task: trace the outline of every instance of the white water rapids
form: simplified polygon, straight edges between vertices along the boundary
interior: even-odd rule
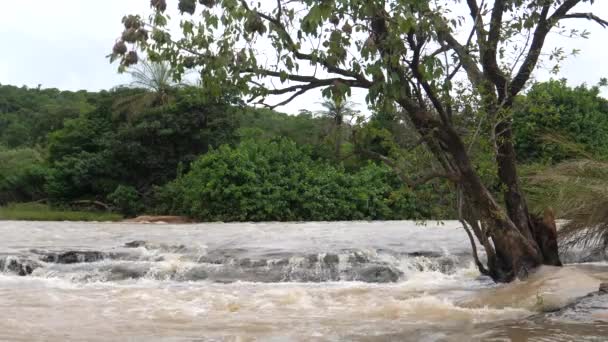
[[[603,256],[580,252],[569,255],[567,259],[578,263],[559,268],[542,268],[527,280],[499,286],[481,275],[471,263],[467,238],[457,222],[417,224],[409,222],[266,223],[262,224],[195,224],[189,225],[0,221],[0,340],[5,341],[603,341],[608,340],[608,297],[599,296],[577,301],[580,297],[597,290],[601,281],[608,281],[608,266]]]

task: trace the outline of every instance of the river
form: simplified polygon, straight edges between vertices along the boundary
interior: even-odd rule
[[[608,340],[608,296],[594,296],[578,301],[608,279],[608,264],[603,255],[579,251],[562,256],[570,263],[562,268],[543,267],[526,280],[498,286],[477,271],[471,261],[467,236],[457,222],[383,222],[196,224],[191,225],[0,221],[0,340],[5,341],[603,341]]]

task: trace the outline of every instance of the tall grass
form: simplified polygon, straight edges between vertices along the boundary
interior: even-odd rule
[[[15,203],[0,208],[0,220],[18,220],[41,221],[117,221],[123,218],[121,215],[113,213],[103,212],[81,211],[75,211],[56,209],[52,208],[47,205],[38,203]]]
[[[529,197],[535,208],[552,207],[560,218],[567,220],[558,232],[563,245],[567,247],[576,245],[586,247],[595,247],[604,248],[608,247],[608,162],[586,159],[563,162],[536,172],[526,177]]]

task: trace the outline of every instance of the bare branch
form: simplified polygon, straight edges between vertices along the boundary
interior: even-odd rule
[[[573,13],[564,15],[559,18],[562,19],[566,19],[573,18],[586,19],[594,21],[604,28],[608,28],[608,21],[601,18],[589,12],[590,13]]]
[[[549,4],[545,5],[541,11],[540,18],[533,36],[532,42],[523,63],[522,64],[512,82],[509,88],[509,96],[513,97],[519,93],[529,79],[538,62],[545,39],[551,28],[575,6],[582,0],[565,0],[555,11],[549,18],[547,18],[550,8]]]
[[[413,180],[407,177],[405,173],[397,163],[397,162],[390,158],[377,152],[366,149],[359,148],[358,151],[369,157],[377,160],[382,162],[393,169],[393,170],[402,182],[409,186],[410,188],[414,188],[435,179],[441,178],[449,180],[453,182],[458,182],[461,178],[457,175],[452,173],[442,172],[432,172]]]

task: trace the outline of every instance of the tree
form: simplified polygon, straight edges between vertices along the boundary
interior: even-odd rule
[[[341,156],[341,149],[343,137],[342,135],[344,120],[347,117],[355,117],[360,113],[352,107],[355,105],[351,102],[336,98],[331,100],[324,100],[321,104],[324,108],[324,110],[317,112],[317,114],[330,118],[333,124],[335,144],[335,156],[336,160],[340,160]]]
[[[587,87],[583,85],[575,87],[568,87],[565,80],[553,80],[546,82],[534,84],[524,97],[519,98],[516,102],[514,113],[515,143],[518,159],[525,162],[536,161],[557,162],[572,156],[572,151],[568,151],[568,147],[578,145],[598,158],[608,158],[608,100],[599,96],[599,87]],[[570,141],[569,145],[563,142]]]
[[[394,107],[412,125],[441,168],[407,184],[414,185],[439,177],[451,180],[460,195],[461,220],[466,229],[469,225],[487,253],[487,265],[477,262],[481,272],[489,275],[496,281],[506,282],[525,275],[531,270],[543,264],[560,265],[554,226],[532,218],[518,176],[512,126],[512,107],[515,99],[523,90],[540,61],[549,32],[556,31],[584,38],[588,32],[577,30],[566,31],[563,23],[577,19],[589,20],[608,27],[608,22],[591,13],[574,12],[577,5],[593,0],[496,0],[491,4],[474,0],[466,0],[467,17],[457,16],[453,9],[460,1],[378,0],[363,1],[355,0],[320,1],[314,0],[280,0],[263,3],[246,0],[203,1],[198,11],[196,0],[180,0],[178,6],[184,17],[181,23],[183,37],[175,38],[167,31],[166,1],[151,1],[157,12],[145,24],[137,17],[125,17],[124,41],[135,44],[131,52],[114,50],[113,59],[119,58],[123,68],[138,62],[136,48],[144,49],[151,58],[163,58],[183,69],[195,68],[200,72],[203,83],[218,89],[237,89],[260,104],[270,95],[283,95],[288,97],[272,106],[282,105],[311,90],[321,88],[327,98],[344,99],[354,87],[368,90],[367,101],[372,106]],[[482,180],[469,152],[478,137],[488,138],[494,148],[495,160],[504,206]],[[275,60],[269,61],[269,54],[260,59],[253,46],[270,45],[276,50]],[[559,48],[551,52],[552,61],[561,61],[565,56],[564,50]],[[473,120],[460,120],[461,114],[473,112]],[[277,80],[262,83],[259,78]]]
[[[135,90],[132,95],[118,98],[114,106],[116,111],[122,114],[126,113],[127,117],[132,119],[135,113],[140,113],[150,107],[159,107],[169,104],[175,89],[181,84],[173,81],[173,71],[169,63],[165,62],[151,62],[143,59],[136,67],[131,68],[128,72],[132,79],[129,87]]]

